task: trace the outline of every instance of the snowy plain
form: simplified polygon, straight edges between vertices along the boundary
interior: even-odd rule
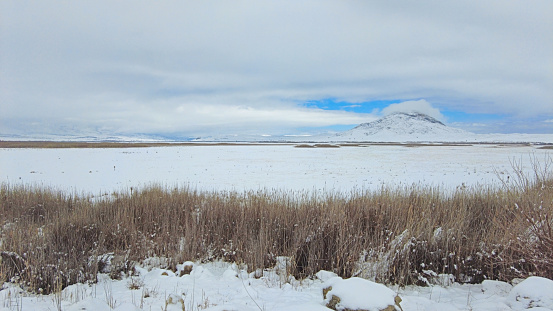
[[[416,184],[435,186],[447,189],[463,186],[486,185],[497,186],[501,185],[499,176],[506,177],[513,173],[512,163],[519,163],[526,173],[533,174],[532,160],[542,161],[553,152],[532,146],[506,145],[463,145],[459,146],[443,145],[388,145],[344,146],[337,148],[298,148],[294,144],[240,145],[197,145],[191,146],[156,147],[147,148],[69,149],[0,149],[0,181],[15,185],[19,184],[44,186],[62,190],[96,195],[156,184],[169,187],[187,186],[193,189],[222,191],[273,190],[349,192],[353,189],[379,190],[383,185],[392,187]]]
[[[172,187],[187,186],[193,189],[221,191],[271,189],[298,191],[329,191],[348,192],[354,189],[378,190],[381,186],[430,185],[453,190],[457,187],[481,185],[501,186],[498,175],[504,178],[513,173],[512,163],[518,163],[525,173],[533,174],[532,160],[539,161],[551,156],[551,151],[532,146],[506,145],[486,145],[462,146],[440,145],[432,146],[392,145],[342,146],[338,148],[297,148],[293,144],[237,146],[198,145],[192,146],[108,149],[0,149],[0,182],[51,187],[62,190],[96,195],[156,184]],[[142,263],[136,276],[113,280],[101,273],[97,284],[75,284],[64,289],[61,293],[44,296],[30,294],[15,285],[6,283],[0,291],[0,310],[201,310],[327,310],[321,290],[333,273],[322,272],[312,279],[300,280],[290,279],[277,268],[263,272],[261,277],[246,272],[243,267],[224,262],[196,263],[191,274],[182,276],[160,268],[154,257],[149,263]],[[388,287],[403,299],[400,306],[405,310],[553,310],[553,281],[539,278],[515,281],[511,284],[493,281],[473,285],[444,282],[428,287]]]

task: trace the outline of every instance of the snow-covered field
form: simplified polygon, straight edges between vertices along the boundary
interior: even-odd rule
[[[498,174],[504,177],[511,175],[513,161],[518,162],[526,173],[532,174],[532,160],[541,160],[551,156],[551,152],[528,146],[479,145],[475,146],[380,146],[325,148],[296,148],[290,145],[215,146],[193,146],[113,149],[0,149],[0,181],[12,184],[34,184],[66,190],[96,194],[156,183],[171,187],[177,185],[208,190],[229,190],[270,189],[348,191],[354,188],[377,189],[383,185],[408,185],[415,183],[440,186],[446,189],[481,184],[499,186]],[[190,275],[180,276],[171,271],[160,269],[154,258],[137,269],[138,275],[113,281],[101,273],[98,284],[75,284],[64,289],[61,293],[44,296],[29,294],[12,284],[5,283],[0,291],[0,310],[213,310],[327,310],[322,292],[325,282],[335,283],[330,272],[319,272],[316,278],[304,280],[290,279],[278,268],[250,275],[234,264],[219,262],[202,264],[196,263]],[[530,278],[517,285],[491,281],[475,285],[450,284],[447,276],[443,282],[429,287],[389,288],[401,297],[403,310],[547,310],[553,310],[553,281],[540,278]],[[359,293],[358,287],[346,285],[345,290],[365,299],[365,307],[371,310],[374,293]]]
[[[170,187],[187,185],[194,189],[211,190],[254,190],[263,189],[349,191],[355,188],[377,189],[384,185],[390,186],[418,184],[438,186],[450,189],[460,186],[470,186],[479,184],[499,185],[498,173],[505,177],[512,173],[512,161],[520,162],[525,172],[532,173],[531,159],[542,160],[552,151],[543,150],[530,146],[477,145],[473,146],[379,146],[327,148],[297,148],[293,145],[209,146],[200,144],[195,146],[109,149],[0,149],[0,181],[12,184],[33,184],[80,192],[95,194],[127,189],[156,183]]]

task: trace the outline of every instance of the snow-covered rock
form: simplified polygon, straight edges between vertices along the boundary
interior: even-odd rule
[[[537,308],[543,308],[553,310],[553,280],[541,277],[530,277],[513,287],[507,298],[507,304],[510,305],[513,310],[523,310],[527,309],[538,310]],[[546,309],[539,309],[544,310]]]
[[[360,278],[354,277],[347,279],[343,279],[339,277],[335,277],[326,281],[323,286],[323,293],[324,301],[327,307],[334,310],[349,310],[386,311],[401,310],[399,305],[401,298],[392,290],[383,285]]]

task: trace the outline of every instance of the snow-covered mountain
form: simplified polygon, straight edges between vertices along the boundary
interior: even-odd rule
[[[456,141],[460,142],[473,140],[475,134],[459,129],[450,127],[441,122],[436,119],[424,114],[418,113],[395,113],[375,121],[361,124],[350,130],[336,134],[329,140],[348,141],[364,141],[387,142],[428,142],[433,141],[452,142]]]
[[[420,113],[395,113],[375,121],[361,124],[350,130],[343,132],[328,134],[296,136],[242,135],[224,135],[198,138],[197,141],[252,141],[313,142],[422,142],[456,142],[474,141],[475,134],[459,129],[450,127],[435,119],[427,115]]]

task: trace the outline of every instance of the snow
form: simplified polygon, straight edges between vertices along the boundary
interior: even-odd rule
[[[511,162],[520,161],[526,173],[532,174],[531,159],[542,160],[552,153],[534,146],[476,145],[472,146],[415,146],[395,145],[343,146],[339,148],[298,148],[290,144],[237,146],[208,146],[199,144],[191,146],[109,149],[0,149],[0,181],[12,184],[40,185],[78,192],[86,192],[95,195],[144,187],[154,183],[169,187],[188,186],[193,189],[225,191],[230,190],[243,191],[264,189],[350,192],[354,189],[378,190],[383,186],[407,186],[414,184],[438,186],[449,189],[480,184],[499,186],[498,174],[505,179],[513,172]]]
[[[513,286],[510,284],[503,282],[496,281],[490,280],[484,280],[482,283],[482,292],[489,294],[494,294],[503,296],[507,294],[512,290]]]
[[[315,275],[318,279],[324,282],[325,282],[331,279],[331,278],[335,278],[339,276],[338,275],[332,272],[322,270],[318,272]]]
[[[0,291],[0,311],[24,310],[57,310],[58,303],[62,310],[72,311],[85,310],[117,310],[121,311],[154,310],[184,310],[206,310],[210,311],[235,310],[258,311],[303,310],[310,311],[329,310],[323,297],[322,289],[329,284],[333,285],[333,292],[352,297],[344,299],[357,306],[362,305],[369,310],[378,308],[398,294],[402,300],[400,304],[404,311],[426,310],[524,310],[529,307],[535,307],[527,310],[553,310],[551,288],[553,281],[532,276],[514,287],[507,283],[495,281],[486,281],[482,284],[473,284],[423,287],[409,286],[405,288],[390,287],[355,278],[342,280],[333,276],[332,272],[322,271],[316,274],[329,279],[323,280],[318,278],[301,280],[290,279],[284,284],[274,270],[266,270],[259,279],[245,273],[244,267],[224,262],[194,263],[194,268],[190,274],[179,277],[178,273],[163,269],[137,266],[137,275],[113,281],[105,274],[100,274],[97,284],[75,284],[67,287],[60,294],[42,295],[31,294],[12,284],[6,283]],[[133,282],[141,286],[137,289],[131,289],[129,285]]]

